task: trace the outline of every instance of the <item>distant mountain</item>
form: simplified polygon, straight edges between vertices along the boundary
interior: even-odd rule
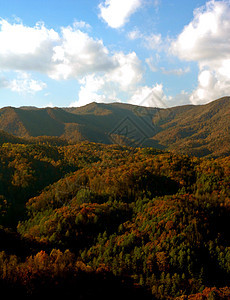
[[[160,142],[164,146],[169,149],[199,156],[211,156],[230,155],[230,97],[225,97],[204,105],[194,106],[189,105],[185,106],[171,108],[164,111],[161,114],[160,126],[161,130],[153,138]]]
[[[44,108],[40,109],[33,107],[23,107],[19,108],[7,107],[0,109],[0,130],[17,137],[26,138],[45,136],[47,137],[59,137],[73,143],[86,140],[87,141],[105,143],[105,144],[116,143],[121,145],[138,146],[150,146],[161,149],[166,149],[199,156],[217,156],[230,154],[230,97],[225,97],[204,105],[188,105],[164,109],[144,107],[120,103],[103,104],[94,102],[85,106],[74,108]]]

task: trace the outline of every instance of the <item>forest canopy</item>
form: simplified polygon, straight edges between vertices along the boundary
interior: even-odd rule
[[[51,144],[46,141],[39,142],[3,143],[0,147],[0,286],[3,291],[13,294],[28,296],[55,295],[79,295],[79,299],[89,299],[94,295],[99,295],[104,299],[110,295],[112,299],[132,297],[147,299],[226,299],[230,296],[230,228],[230,157],[206,159],[157,150],[153,148],[140,148],[84,142],[75,145],[61,144],[53,140]]]

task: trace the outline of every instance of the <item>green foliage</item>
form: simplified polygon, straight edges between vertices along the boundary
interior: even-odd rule
[[[151,148],[132,148],[90,143],[80,143],[76,145],[51,146],[50,144],[15,144],[5,143],[0,148],[0,223],[16,229],[15,238],[19,246],[12,246],[13,235],[4,228],[0,230],[3,243],[0,256],[0,286],[12,286],[26,294],[35,295],[40,289],[53,291],[68,288],[74,293],[68,283],[76,284],[80,288],[82,280],[94,286],[96,278],[112,278],[114,283],[119,277],[122,282],[131,283],[131,291],[138,287],[147,300],[149,292],[156,299],[172,299],[185,295],[210,299],[217,296],[222,299],[230,293],[228,288],[230,277],[230,157],[214,159],[202,159],[158,151]],[[79,293],[84,294],[81,288]]]

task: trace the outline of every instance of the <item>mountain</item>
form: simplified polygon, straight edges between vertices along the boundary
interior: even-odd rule
[[[161,130],[153,138],[160,142],[165,147],[172,150],[179,150],[184,153],[193,154],[200,156],[205,156],[209,155],[213,156],[228,155],[230,154],[230,97],[225,97],[204,105],[194,106],[190,105],[172,108],[162,111],[161,115],[160,124],[159,123]]]
[[[111,104],[104,104],[92,103],[79,108],[50,108],[36,109],[28,107],[24,108],[19,108],[7,107],[0,110],[0,129],[16,136],[25,138],[43,136],[57,136],[68,140],[73,143],[86,140],[88,141],[99,142],[109,144],[116,142],[124,144],[137,145],[141,145],[144,140],[148,141],[149,145],[156,146],[155,141],[151,140],[152,134],[151,116],[155,114],[160,109],[148,108],[143,108],[136,106],[115,103]],[[142,117],[137,110],[143,110],[145,114]]]
[[[230,154],[230,97],[225,97],[214,101],[205,105],[188,105],[169,108],[165,109],[151,108],[120,103],[115,103],[107,104],[94,102],[84,106],[76,108],[44,108],[40,109],[33,107],[23,107],[19,108],[7,107],[0,109],[0,129],[10,134],[23,138],[27,138],[43,136],[49,137],[53,136],[68,140],[71,144],[81,141],[88,141],[108,144],[115,143],[122,145],[137,146],[151,146],[160,149],[167,149],[193,155],[202,156],[217,156]]]
[[[151,148],[123,146],[90,142],[81,142],[70,145],[60,137],[74,138],[77,133],[90,139],[107,137],[110,143],[115,142],[137,145],[151,143],[179,151],[186,151],[186,142],[192,145],[188,150],[205,155],[204,147],[211,149],[208,155],[227,154],[228,144],[229,99],[225,98],[203,106],[186,106],[163,110],[115,103],[107,105],[94,103],[80,108],[47,109],[15,108],[9,107],[1,110],[1,122],[5,130],[10,129],[25,137],[18,137],[0,130],[0,289],[7,295],[40,298],[44,295],[70,297],[77,295],[79,299],[89,299],[97,295],[102,299],[130,299],[179,299],[230,299],[230,231],[230,156],[214,158],[200,158]]]

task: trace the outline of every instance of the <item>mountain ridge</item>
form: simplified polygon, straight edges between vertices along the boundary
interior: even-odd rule
[[[108,144],[115,143],[122,145],[135,146],[147,146],[179,152],[191,155],[204,156],[218,156],[230,154],[230,97],[224,97],[203,105],[187,105],[168,108],[147,107],[117,102],[111,103],[99,103],[93,102],[81,107],[56,107],[52,108],[20,107],[22,108],[6,107],[0,109],[0,130],[20,138],[27,139],[43,136],[50,137],[57,137],[68,141],[74,143],[85,141]]]

